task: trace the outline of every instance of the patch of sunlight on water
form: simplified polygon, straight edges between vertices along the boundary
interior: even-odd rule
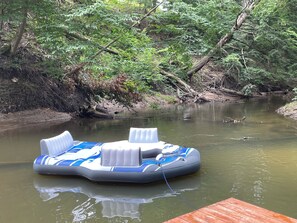
[[[271,210],[293,217],[297,218],[296,194],[297,182],[297,124],[274,113],[275,109],[284,102],[276,100],[263,100],[231,104],[207,104],[184,107],[180,106],[167,110],[141,114],[125,119],[105,121],[85,120],[77,120],[60,125],[28,130],[24,131],[20,130],[0,135],[0,175],[2,179],[0,186],[0,222],[134,222],[161,222],[185,213],[230,197],[234,197]],[[39,139],[56,135],[67,129],[72,133],[75,139],[90,141],[111,141],[127,139],[129,127],[158,127],[160,139],[176,144],[198,148],[201,154],[202,163],[200,171],[192,175],[169,180],[170,186],[178,193],[172,194],[164,181],[143,185],[94,183],[82,178],[37,175],[33,172],[32,163],[35,157],[39,155]],[[241,123],[228,123],[222,121],[229,117],[240,120],[244,115],[247,119]]]

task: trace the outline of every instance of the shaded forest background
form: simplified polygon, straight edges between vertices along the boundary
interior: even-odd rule
[[[169,0],[165,1],[151,0],[0,0],[0,94],[1,112],[9,112],[41,107],[49,107],[56,110],[72,112],[81,110],[83,105],[100,104],[103,99],[114,100],[128,106],[142,99],[144,94],[155,94],[176,95],[181,100],[206,101],[200,94],[205,90],[230,92],[249,97],[260,92],[283,91],[297,91],[297,0]],[[167,97],[168,102],[175,100]]]

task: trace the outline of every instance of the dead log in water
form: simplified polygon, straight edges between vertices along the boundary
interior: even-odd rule
[[[82,117],[93,118],[108,119],[112,119],[115,117],[107,111],[108,110],[102,107],[97,105],[98,106],[93,107],[89,105],[90,106],[81,106],[79,109],[79,116]]]

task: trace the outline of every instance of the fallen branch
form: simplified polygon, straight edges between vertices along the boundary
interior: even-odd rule
[[[200,70],[210,61],[217,51],[233,38],[233,34],[238,30],[239,30],[242,25],[248,16],[250,11],[252,10],[255,4],[255,1],[251,2],[248,2],[238,15],[235,21],[235,23],[231,29],[229,33],[228,33],[223,37],[222,37],[213,49],[197,63],[192,67],[190,71],[187,72],[187,75],[190,81],[191,81],[194,74]]]
[[[220,87],[220,91],[224,91],[223,92],[231,94],[242,97],[246,97],[248,96],[242,93],[242,92],[229,89],[222,87]]]
[[[112,119],[114,118],[113,115],[109,114],[107,110],[100,107],[93,107],[89,105],[90,106],[81,106],[79,109],[79,116],[82,117],[95,118]]]
[[[165,76],[171,79],[173,79],[181,86],[184,91],[188,93],[192,96],[198,95],[198,93],[193,89],[192,89],[190,85],[189,85],[180,78],[173,74],[169,72],[162,70],[160,70],[160,73]]]
[[[185,96],[187,97],[191,97],[194,98],[193,102],[209,102],[209,100],[204,97],[196,91],[193,88],[180,78],[175,75],[175,74],[162,70],[160,70],[160,73],[170,79],[173,79],[178,84],[177,89],[178,96],[182,101]],[[180,95],[180,89],[182,89],[187,94],[183,94],[182,98]]]

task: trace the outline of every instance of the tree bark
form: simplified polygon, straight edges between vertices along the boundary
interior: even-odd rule
[[[7,2],[5,1],[1,1],[0,6],[0,17],[4,16],[5,14],[5,10],[7,6]],[[2,18],[0,18],[0,32],[3,30],[4,26],[4,19]]]
[[[10,53],[11,55],[15,55],[16,52],[21,41],[22,37],[24,33],[27,22],[27,14],[28,10],[27,1],[25,1],[23,6],[22,8],[23,18],[20,24],[15,37],[11,44],[11,48]]]
[[[0,33],[2,31],[4,22],[2,18],[0,20]],[[0,16],[3,16],[4,14],[4,10],[1,5],[0,12]],[[2,4],[3,4],[3,3],[2,2]]]
[[[246,4],[243,9],[238,15],[235,21],[235,23],[231,29],[229,33],[228,33],[223,37],[222,37],[213,49],[197,63],[192,67],[190,71],[187,72],[187,74],[189,81],[191,81],[194,74],[196,73],[204,67],[211,59],[219,49],[232,39],[234,32],[235,32],[240,29],[240,28],[248,16],[250,11],[252,10],[255,4],[255,1],[251,2],[244,2],[244,4]]]

